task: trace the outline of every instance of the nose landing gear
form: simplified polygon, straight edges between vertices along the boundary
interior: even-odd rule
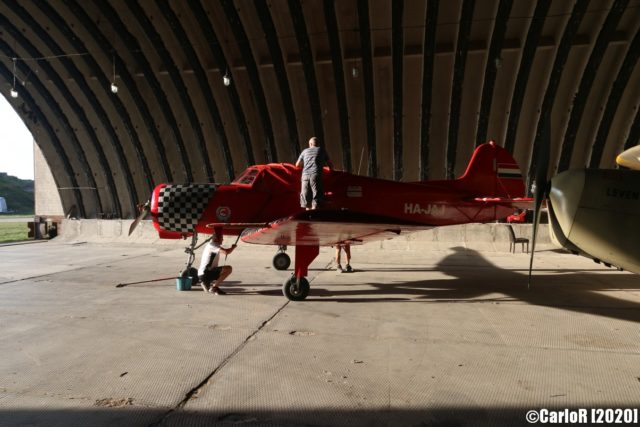
[[[185,251],[188,255],[188,259],[185,267],[180,274],[181,277],[191,277],[192,281],[192,286],[199,282],[198,274],[198,270],[192,266],[195,259],[195,251],[200,247],[196,247],[198,239],[198,235],[195,231],[191,237],[191,243],[185,249]],[[205,240],[205,244],[206,243],[209,239]]]

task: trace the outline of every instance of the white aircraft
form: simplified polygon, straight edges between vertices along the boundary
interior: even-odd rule
[[[550,139],[548,125],[539,149],[540,168],[536,171],[535,186],[542,191],[536,191],[530,272],[532,267],[536,236],[540,218],[540,209],[544,199],[546,199],[549,216],[550,235],[553,242],[571,252],[591,258],[606,265],[640,274],[640,146],[633,147],[620,154],[616,160],[619,165],[630,169],[574,169],[560,173],[547,182]]]

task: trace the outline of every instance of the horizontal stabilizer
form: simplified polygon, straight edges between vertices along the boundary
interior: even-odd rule
[[[474,201],[483,203],[490,204],[505,206],[521,209],[532,210],[534,207],[534,198],[513,198],[491,197],[481,197],[479,198],[474,198]]]

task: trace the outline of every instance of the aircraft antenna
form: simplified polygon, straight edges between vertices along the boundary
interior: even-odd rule
[[[364,145],[362,148],[360,160],[357,174],[360,175],[360,171],[362,163],[362,161],[364,153],[364,147],[365,149]]]

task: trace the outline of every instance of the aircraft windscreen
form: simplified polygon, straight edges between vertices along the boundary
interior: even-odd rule
[[[236,184],[251,185],[253,184],[259,172],[257,168],[248,168],[239,176],[232,182],[232,184]]]

